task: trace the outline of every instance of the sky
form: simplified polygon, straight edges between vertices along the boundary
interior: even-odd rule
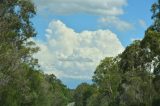
[[[36,16],[32,19],[33,25],[37,32],[37,37],[33,39],[40,48],[40,51],[33,56],[38,59],[42,70],[44,70],[44,73],[50,74],[54,74],[66,85],[70,88],[75,88],[79,83],[85,82],[92,83],[92,77],[96,68],[102,59],[106,57],[114,57],[119,54],[123,52],[125,48],[129,45],[135,40],[143,38],[145,30],[152,24],[151,16],[152,14],[150,10],[151,6],[156,0],[34,0],[37,12]]]

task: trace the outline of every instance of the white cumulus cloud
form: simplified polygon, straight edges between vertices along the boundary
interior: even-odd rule
[[[87,14],[99,16],[104,24],[108,25],[108,24],[113,26],[119,30],[128,29],[130,29],[132,25],[129,23],[125,21],[120,19],[119,16],[124,14],[124,10],[123,7],[127,5],[127,0],[33,0],[37,7],[37,8],[40,12],[41,13],[45,13],[49,12],[49,14],[60,15],[68,15],[78,13],[85,13]]]
[[[109,30],[85,31],[79,33],[75,32],[72,28],[68,28],[64,23],[58,20],[53,20],[49,25],[47,29],[46,30],[46,37],[47,41],[45,41],[45,43],[40,41],[36,41],[37,45],[40,47],[41,51],[39,51],[36,55],[35,53],[35,57],[39,59],[39,62],[43,70],[47,73],[53,73],[60,78],[82,79],[90,79],[94,72],[96,67],[103,58],[107,56],[115,56],[120,53],[124,50],[124,48],[119,40],[115,34]]]

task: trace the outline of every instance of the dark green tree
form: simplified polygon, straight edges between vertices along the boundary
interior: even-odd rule
[[[29,100],[25,99],[25,98],[29,97],[29,88],[29,81],[25,79],[26,77],[28,68],[25,66],[27,65],[30,67],[37,67],[36,64],[37,64],[37,60],[32,58],[32,54],[36,52],[38,49],[32,41],[28,40],[36,35],[36,34],[34,29],[30,20],[35,14],[35,10],[34,6],[31,1],[27,0],[1,0],[0,3],[0,83],[0,90],[1,88],[0,95],[0,105],[3,106],[18,106],[22,105]]]
[[[75,106],[87,106],[88,101],[90,97],[91,97],[94,92],[94,87],[93,87],[90,85],[86,83],[83,83],[81,84],[76,88],[74,96],[75,104]]]
[[[151,27],[152,29],[158,32],[160,32],[160,0],[158,0],[158,2],[153,4],[151,10],[153,14],[152,19],[154,19],[154,23]]]
[[[111,104],[115,101],[117,94],[118,94],[117,89],[121,81],[121,71],[120,73],[118,65],[119,57],[118,55],[116,58],[108,57],[104,59],[96,69],[96,71],[94,73],[93,80],[97,86],[99,92],[99,96],[98,94],[97,98],[102,98],[99,101],[99,105],[101,104],[103,106],[109,106],[109,104]]]

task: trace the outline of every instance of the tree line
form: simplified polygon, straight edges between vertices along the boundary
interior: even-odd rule
[[[31,22],[31,18],[36,14],[35,8],[33,4],[30,0],[0,0],[0,106],[66,106],[71,99],[71,94],[69,89],[58,79],[57,79],[55,75],[47,75],[43,73],[40,69],[38,64],[38,60],[33,58],[33,54],[37,52],[39,49],[34,42],[29,39],[36,37],[36,32]]]

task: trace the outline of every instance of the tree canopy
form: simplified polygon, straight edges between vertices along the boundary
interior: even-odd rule
[[[0,106],[66,106],[70,101],[70,90],[59,80],[53,75],[47,75],[43,73],[39,68],[38,61],[37,59],[33,58],[33,54],[37,52],[39,49],[31,39],[36,36],[36,32],[32,24],[31,19],[36,13],[35,8],[31,0],[0,0]]]

